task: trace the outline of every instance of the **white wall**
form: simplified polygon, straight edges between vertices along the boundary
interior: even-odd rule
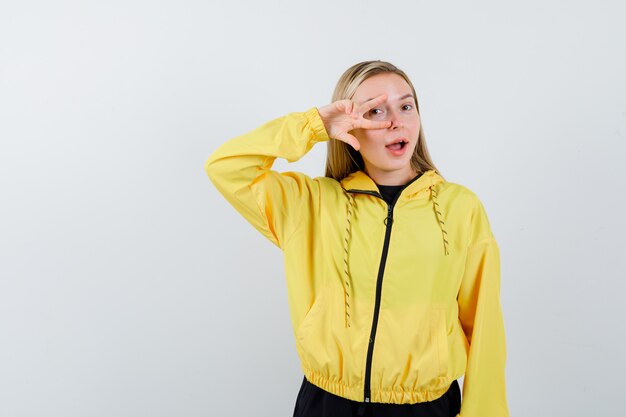
[[[507,388],[513,416],[563,416],[616,415],[623,413],[621,379],[626,367],[623,360],[626,262],[626,167],[626,73],[624,3],[616,1],[436,2],[431,1],[203,2],[158,1],[83,2],[65,0],[0,3],[0,416],[290,416],[302,378],[289,321],[281,253],[242,219],[215,190],[203,171],[204,161],[219,144],[283,114],[328,103],[337,78],[350,64],[369,59],[385,59],[405,70],[416,84],[425,132],[433,158],[446,178],[473,189],[484,203],[501,249],[503,302],[508,346]],[[297,169],[314,176],[323,174],[325,145],[293,164],[277,161],[276,170]]]

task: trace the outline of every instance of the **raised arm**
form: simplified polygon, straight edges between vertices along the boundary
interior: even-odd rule
[[[236,137],[224,143],[213,152],[205,163],[205,171],[216,188],[242,216],[275,245],[282,248],[296,229],[300,219],[319,201],[319,183],[302,173],[296,172],[280,173],[271,169],[276,158],[280,157],[294,163],[307,153],[316,143],[326,141],[331,138],[343,141],[358,149],[359,144],[356,138],[349,133],[353,128],[388,128],[388,122],[375,122],[363,118],[363,114],[387,98],[382,95],[359,105],[349,100],[340,100],[319,108],[314,107],[304,112],[293,112],[269,122],[248,133]]]
[[[304,174],[296,172],[280,173],[271,169],[277,156],[292,162],[297,161],[311,149],[315,143],[330,140],[316,107],[304,112],[293,112],[266,123],[252,131],[234,138],[224,143],[213,152],[205,163],[205,171],[216,188],[241,215],[275,245],[281,248],[297,224],[301,205],[310,202],[317,190],[317,184]]]

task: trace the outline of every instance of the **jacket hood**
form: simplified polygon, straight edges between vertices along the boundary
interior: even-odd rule
[[[350,298],[352,283],[349,267],[349,256],[351,236],[351,220],[354,209],[354,199],[356,194],[368,194],[382,198],[377,185],[364,171],[360,170],[352,173],[340,181],[343,190],[347,198],[345,233],[344,240],[344,279],[343,283],[345,303],[345,327],[350,327]],[[435,216],[435,221],[437,221],[442,232],[442,246],[445,256],[449,255],[447,232],[445,228],[444,214],[437,201],[439,188],[446,181],[434,170],[427,170],[407,184],[401,191],[398,200],[430,199]],[[381,220],[387,225],[389,218],[385,218]]]

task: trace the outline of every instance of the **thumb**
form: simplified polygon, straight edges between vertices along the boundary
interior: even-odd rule
[[[351,145],[357,152],[360,148],[360,144],[356,137],[349,133],[345,132],[344,133],[337,135],[337,140],[338,139]]]

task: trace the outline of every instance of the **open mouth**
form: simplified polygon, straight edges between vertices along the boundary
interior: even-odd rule
[[[400,150],[404,148],[408,142],[404,140],[388,145],[386,147],[391,150]]]

